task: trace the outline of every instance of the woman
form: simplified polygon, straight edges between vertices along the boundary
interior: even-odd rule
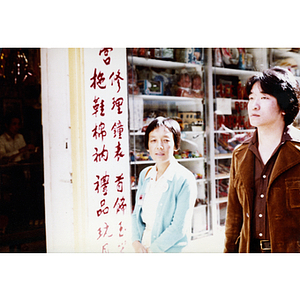
[[[180,126],[176,121],[168,118],[158,117],[148,125],[145,135],[145,146],[156,163],[155,166],[146,168],[140,173],[138,189],[136,197],[135,209],[132,216],[133,244],[134,250],[139,253],[154,252],[180,252],[188,244],[188,235],[190,228],[193,209],[197,194],[197,189],[194,175],[188,170],[177,162],[173,156],[175,149],[179,149],[180,145]]]

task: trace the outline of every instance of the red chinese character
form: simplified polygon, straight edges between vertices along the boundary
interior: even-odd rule
[[[102,178],[101,176],[100,182],[101,180],[101,187],[103,191],[103,195],[106,196],[107,194],[108,187],[107,187],[109,183],[109,174],[108,176],[106,171],[105,174]]]
[[[103,212],[103,214],[107,214],[109,212],[109,208],[107,205],[104,209],[103,207],[105,206],[105,199],[104,199],[100,201],[100,205],[101,207],[98,211],[97,209],[97,214],[98,218]]]
[[[118,140],[118,145],[114,148],[116,148],[115,156],[113,157],[117,159],[117,160],[118,162],[120,158],[124,157],[124,155],[121,150],[121,145],[119,141]]]
[[[97,180],[98,181],[94,182],[94,185],[96,185],[95,190],[98,194],[99,193],[100,181],[99,182],[100,177],[101,176],[97,175],[96,174]]]
[[[111,86],[113,86],[113,83],[116,82],[117,82],[118,88],[117,92],[118,94],[121,88],[120,80],[124,80],[125,79],[121,77],[120,74],[120,68],[117,72],[116,76],[114,73],[115,72],[112,72],[109,78],[111,81]]]
[[[123,172],[120,176],[116,176],[116,179],[115,183],[117,184],[117,192],[123,192],[123,182],[122,180],[124,179]]]
[[[108,249],[106,248],[108,245],[108,243],[107,243],[103,245],[102,248],[102,253],[109,253]]]
[[[97,99],[96,95],[93,101],[95,104],[94,103],[93,108],[94,112],[91,114],[97,116],[98,112],[99,114],[99,108],[100,110],[100,114],[98,115],[103,116],[105,116],[104,109],[104,99],[101,100],[99,104],[98,100],[99,102],[99,96]]]
[[[126,240],[125,242],[120,244],[120,245],[117,246],[120,248],[121,248],[120,253],[122,253],[124,249],[124,246],[122,245],[126,245]]]
[[[99,98],[100,97],[96,98],[96,95],[93,101],[95,104],[93,106],[94,111],[92,115],[97,115],[99,109],[99,105],[98,100],[99,102]]]
[[[126,202],[125,204],[125,199],[123,196],[121,199],[118,197],[113,207],[114,208],[116,208],[117,205],[116,215],[119,211],[123,211],[123,215],[127,206]]]
[[[90,78],[91,81],[92,79],[92,85],[91,83],[90,87],[96,89],[97,85],[100,89],[105,89],[106,87],[106,85],[103,85],[104,80],[105,82],[104,72],[103,74],[100,70],[97,76],[97,69],[95,68],[93,77]]]
[[[123,105],[124,99],[121,97],[117,99],[114,98],[116,97],[113,97],[112,102],[113,105],[111,109],[112,111],[115,107],[117,108],[117,112],[118,114],[122,114],[121,107]]]
[[[115,138],[117,135],[118,133],[118,138],[121,139],[122,139],[122,132],[124,131],[124,127],[120,120],[118,120],[118,123],[115,122],[111,129],[113,131],[114,135],[113,137]]]
[[[112,234],[108,235],[107,234],[108,232],[109,225],[105,222],[105,225],[104,230],[105,230],[103,235],[102,236],[102,232],[101,228],[98,228],[98,232],[99,236],[98,236],[97,240],[102,237],[105,237],[106,235],[108,236],[106,237],[110,237],[114,236]]]
[[[104,99],[102,99],[100,103],[100,116],[105,116],[104,107]]]
[[[99,154],[98,152],[98,148],[96,147],[94,147],[95,151],[96,152],[92,155],[96,158],[94,158],[94,162],[101,162],[101,158],[102,159],[106,161],[108,160],[108,151],[109,150],[105,149],[105,145],[103,145],[103,149]]]
[[[103,142],[104,137],[108,134],[107,133],[105,130],[105,123],[101,122],[99,125],[95,124],[95,126],[93,130],[92,129],[93,134],[93,138],[97,139],[99,136],[99,138],[101,137]]]
[[[119,226],[119,237],[123,237],[124,234],[122,233],[123,229],[125,232],[126,228],[125,230],[122,225],[122,220],[119,224],[120,228]]]
[[[101,54],[104,53],[104,56],[108,56],[110,50],[111,51],[114,49],[112,48],[102,48],[101,50],[100,48],[99,55],[99,56],[103,55]],[[103,59],[104,63],[107,65],[111,64],[110,63],[110,59],[112,58],[108,57],[105,59]]]

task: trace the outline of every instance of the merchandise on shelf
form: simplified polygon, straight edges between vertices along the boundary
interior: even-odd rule
[[[174,55],[175,51],[174,48],[133,48],[129,50],[130,55],[148,58],[154,59],[173,60],[174,60],[175,54]]]
[[[140,94],[140,90],[137,84],[137,74],[135,68],[136,67],[131,67],[129,64],[128,69],[127,75],[128,79],[128,93],[132,95],[136,95]]]
[[[186,112],[178,112],[178,117],[180,120],[181,129],[182,131],[186,130],[201,131],[203,130],[203,121],[201,117],[201,112],[199,111],[188,111]]]
[[[228,179],[222,179],[218,180],[218,181],[216,185],[216,194],[217,198],[221,198],[229,196],[228,195],[229,183]]]
[[[181,150],[183,151],[179,151],[173,156],[177,159],[183,159],[194,158],[198,158],[202,157],[202,154],[198,152],[200,151],[195,150],[197,151],[185,150]]]
[[[185,63],[198,64],[202,64],[203,60],[203,49],[201,48],[176,48],[175,51],[175,57],[176,61]]]
[[[131,150],[130,153],[130,158],[131,162],[138,161],[151,161],[153,160],[147,151],[140,151],[136,149],[135,151]]]
[[[245,70],[246,68],[245,53],[246,55],[245,50],[244,48],[238,48],[239,56],[238,68],[242,70]]]
[[[138,80],[137,84],[142,94],[151,95],[163,95],[163,80],[157,77],[153,79],[155,80]]]
[[[192,73],[191,74],[184,69],[183,69],[179,75],[179,77],[177,83],[177,87],[176,96],[182,97],[199,98],[203,98],[204,94],[202,88],[202,78],[200,74],[196,72]]]
[[[213,66],[218,67],[223,67],[232,69],[249,70],[254,70],[254,56],[251,52],[250,54],[247,49],[243,48],[213,48]]]
[[[239,52],[238,48],[221,48],[222,55],[222,59],[224,63],[224,66],[228,68],[238,68],[239,64]]]
[[[229,174],[230,170],[230,164],[223,162],[219,162],[216,166],[216,174]]]
[[[214,93],[215,97],[238,99],[238,95],[237,91],[238,89],[239,77],[238,76],[224,75],[216,75],[214,79]]]
[[[175,92],[173,87],[175,83],[174,81],[175,75],[169,70],[165,69],[161,69],[155,68],[156,69],[141,66],[137,66],[137,76],[138,84],[142,94],[151,95],[159,95],[172,96]]]
[[[246,70],[250,70],[250,71],[254,70],[254,65],[253,58],[254,58],[253,54],[249,53],[246,50],[245,57],[245,62]]]
[[[200,75],[201,74],[195,74],[192,79],[192,93],[193,97],[198,98],[203,98],[204,96],[204,94],[202,88],[202,79]]]
[[[275,61],[274,64],[274,65],[282,67],[287,69],[293,73],[295,76],[298,72],[297,73],[298,68],[298,64],[295,58],[291,57],[287,57],[285,58],[281,58]]]
[[[216,67],[223,67],[223,63],[221,49],[219,48],[214,48],[213,51],[213,65]]]
[[[193,97],[193,95],[191,92],[191,88],[192,84],[190,76],[188,73],[182,73],[181,75],[180,73],[179,79],[177,83],[178,87],[176,94],[176,96],[183,97]]]
[[[203,158],[206,135],[203,128],[205,114],[203,102],[204,95],[202,78],[204,51],[200,48],[181,49],[165,48],[135,48],[128,51],[128,61],[132,62],[136,72],[135,82],[132,77],[131,83],[136,82],[141,94],[133,97],[129,92],[130,124],[130,161],[132,179],[131,183],[132,191],[132,206],[135,206],[135,195],[140,172],[146,167],[155,163],[149,155],[144,144],[144,133],[148,125],[155,118],[159,116],[175,118],[181,126],[181,142],[180,149],[173,154],[177,161],[193,173],[197,182],[197,200],[195,206],[199,205],[193,215],[193,223],[191,231],[194,236],[198,236],[211,228],[208,222],[208,215],[211,208],[208,204],[208,196],[205,164],[207,159]],[[186,74],[186,82],[181,82],[180,74]],[[179,88],[187,88],[179,96]]]

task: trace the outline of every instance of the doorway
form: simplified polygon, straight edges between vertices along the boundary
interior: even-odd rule
[[[45,225],[43,151],[41,89],[41,75],[40,48],[1,48],[0,53],[0,252],[27,252],[31,253],[46,252]]]

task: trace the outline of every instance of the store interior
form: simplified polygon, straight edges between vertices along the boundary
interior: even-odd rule
[[[130,133],[130,145],[133,204],[139,174],[144,167],[153,164],[142,143],[146,126],[155,118],[159,116],[170,117],[178,121],[181,126],[181,133],[183,141],[179,151],[174,154],[178,162],[190,170],[195,176],[197,183],[198,193],[194,208],[191,232],[192,242],[188,252],[223,252],[230,171],[232,153],[235,148],[253,134],[254,130],[249,121],[247,109],[248,101],[245,86],[247,79],[257,73],[273,66],[280,66],[289,69],[299,81],[300,48],[130,48],[128,52],[128,70]],[[299,114],[293,125],[299,128]]]
[[[43,147],[41,111],[41,81],[40,58],[40,48],[3,48],[0,52],[0,132],[1,137],[0,180],[0,252],[40,253],[46,252],[45,225],[44,196]],[[26,142],[24,152],[8,157],[10,149],[10,138],[17,135]]]

